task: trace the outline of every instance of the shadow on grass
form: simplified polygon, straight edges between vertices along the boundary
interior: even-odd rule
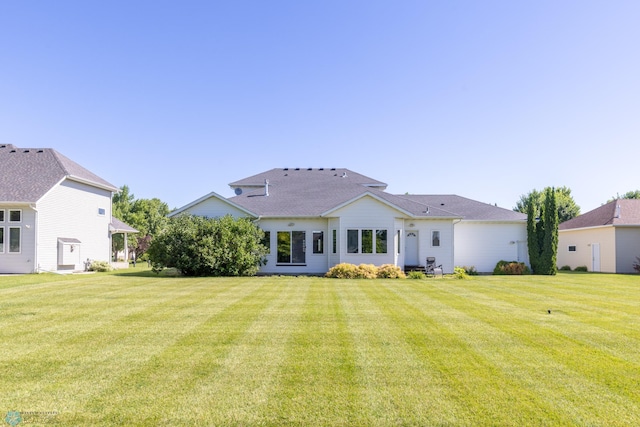
[[[136,277],[168,278],[183,277],[178,270],[173,268],[165,269],[158,273],[153,272],[151,269],[146,267],[142,268],[133,267],[126,269],[116,270],[110,274],[117,276]]]

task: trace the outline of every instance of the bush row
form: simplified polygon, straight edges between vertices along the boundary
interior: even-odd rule
[[[342,263],[333,267],[327,272],[325,276],[330,278],[349,279],[365,279],[388,278],[404,278],[406,277],[403,271],[397,266],[391,264],[387,264],[377,267],[371,264],[363,264],[357,265],[346,263]]]

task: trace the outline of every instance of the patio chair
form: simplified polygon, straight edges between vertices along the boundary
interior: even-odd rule
[[[427,257],[426,259],[426,263],[425,272],[427,276],[431,276],[435,277],[438,275],[443,276],[443,272],[442,265],[436,265],[436,261],[435,257]]]

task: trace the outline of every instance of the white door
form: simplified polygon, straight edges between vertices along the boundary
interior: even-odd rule
[[[419,259],[418,242],[418,231],[407,231],[405,234],[405,266],[416,266],[420,265]]]
[[[591,245],[592,249],[592,267],[591,271],[596,272],[600,272],[601,268],[600,263],[600,244],[598,243],[594,243]]]

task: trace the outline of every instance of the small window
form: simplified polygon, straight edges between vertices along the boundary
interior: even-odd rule
[[[572,245],[568,246],[568,251],[570,252],[574,252],[576,251],[576,247],[575,245]]]
[[[4,210],[0,210],[0,222],[4,222],[5,220],[5,212]]]
[[[432,246],[435,247],[439,247],[440,245],[440,231],[432,231]]]
[[[105,208],[98,208],[98,215],[100,216],[104,216],[106,215],[106,211]]]
[[[324,233],[321,231],[314,231],[313,234],[313,253],[316,254],[323,254],[324,252]]]
[[[21,227],[9,227],[9,253],[21,253]]]
[[[337,230],[333,229],[335,230],[332,230],[332,253],[335,254],[337,253]]]
[[[266,247],[267,251],[267,255],[271,253],[271,242],[270,231],[264,231],[264,235],[262,239],[261,244]]]
[[[21,222],[21,215],[22,211],[20,210],[9,210],[9,222]]]
[[[349,229],[348,231],[347,229],[347,252],[350,253],[359,253],[359,249],[358,242],[359,238],[358,234],[358,230],[353,229]]]
[[[0,253],[4,253],[4,227],[0,227]]]

